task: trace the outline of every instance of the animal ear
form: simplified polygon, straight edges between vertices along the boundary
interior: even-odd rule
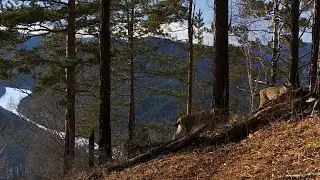
[[[269,87],[273,87],[273,85],[271,85],[269,81],[266,81],[266,83]]]
[[[174,126],[176,127],[180,126],[179,125],[178,121],[177,124],[176,122]]]
[[[285,86],[287,88],[291,87],[291,84],[289,83],[285,84],[287,83],[282,83],[284,87]]]

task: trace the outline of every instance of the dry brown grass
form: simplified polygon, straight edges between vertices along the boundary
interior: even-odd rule
[[[281,176],[292,174],[300,174],[320,172],[320,118],[314,118],[298,122],[282,122],[276,123],[266,129],[256,132],[240,143],[217,147],[208,147],[197,150],[175,153],[154,160],[148,163],[141,164],[131,168],[118,172],[114,172],[108,175],[104,175],[101,179],[162,179],[221,179],[225,180],[232,179],[275,179]]]
[[[219,172],[214,175],[215,179],[238,179],[241,177],[248,177],[251,179],[273,179],[290,174],[302,174],[316,172],[320,172],[320,118],[316,118],[312,119],[306,120],[300,122],[290,123],[280,122],[266,129],[257,132],[239,144],[233,146],[224,165],[219,168]]]

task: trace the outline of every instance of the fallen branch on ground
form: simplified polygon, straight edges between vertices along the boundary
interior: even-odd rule
[[[280,180],[288,179],[292,180],[293,179],[304,179],[315,178],[320,177],[320,173],[307,173],[309,174],[304,174],[288,175],[277,178]]]
[[[128,160],[122,163],[113,165],[110,167],[106,167],[108,172],[114,171],[118,171],[132,166],[137,164],[140,163],[146,162],[159,156],[162,155],[177,151],[184,147],[190,142],[199,134],[205,129],[207,125],[206,124],[197,128],[189,134],[185,136],[180,139],[170,141],[161,146],[152,149],[143,154],[140,155],[134,158]]]
[[[259,129],[259,126],[266,125],[275,120],[280,119],[278,118],[289,119],[294,113],[301,112],[306,108],[302,106],[309,106],[305,102],[308,98],[312,96],[312,93],[305,96],[297,99],[295,99],[291,102],[285,102],[266,107],[254,113],[245,120],[237,122],[229,126],[226,126],[210,139],[205,138],[201,141],[207,142],[209,144],[219,144],[231,142],[237,142],[244,139],[249,135],[250,131],[253,132]]]

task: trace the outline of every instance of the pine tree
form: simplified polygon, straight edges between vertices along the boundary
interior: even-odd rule
[[[75,137],[75,90],[75,72],[76,64],[75,60],[76,52],[76,39],[75,35],[76,31],[75,22],[75,0],[68,0],[68,11],[69,13],[67,23],[68,21],[67,32],[67,40],[66,53],[67,65],[65,69],[66,75],[66,100],[65,135],[65,139],[64,168],[64,175],[72,168],[72,166],[74,159]]]
[[[193,13],[193,0],[189,0],[188,17],[188,49],[189,53],[188,72],[188,89],[187,114],[191,114],[192,113],[192,109],[193,91],[193,80],[194,62],[194,52],[193,37],[194,33],[193,32],[193,18],[194,20]]]
[[[12,76],[12,70],[15,66],[14,67],[15,63],[9,59],[5,58],[6,56],[7,55],[2,53],[11,53],[10,49],[12,50],[15,45],[19,44],[20,40],[18,33],[15,31],[0,30],[0,49],[6,49],[6,51],[4,52],[0,52],[0,80],[7,80],[11,78]]]
[[[76,55],[76,48],[75,46],[76,40],[75,36],[76,32],[76,22],[79,29],[88,27],[96,22],[85,19],[97,7],[95,3],[78,3],[76,12],[75,5],[75,0],[71,0],[67,3],[62,1],[33,1],[29,3],[17,5],[5,8],[0,14],[2,20],[1,25],[6,27],[10,30],[23,30],[27,35],[22,34],[22,40],[27,40],[36,36],[45,36],[47,37],[40,46],[31,50],[25,49],[21,49],[15,52],[14,58],[10,59],[16,67],[23,71],[28,71],[32,68],[37,66],[44,67],[47,71],[40,70],[36,71],[37,79],[36,90],[43,88],[65,88],[66,92],[65,137],[65,141],[64,164],[63,169],[65,174],[72,167],[74,158],[75,138],[75,97],[78,90],[75,79],[77,66],[82,63],[88,61],[78,61]],[[52,44],[46,44],[46,42],[57,40],[56,38],[67,33],[67,42],[65,47],[60,42],[65,40],[59,39],[59,43],[55,42]],[[67,28],[59,21],[67,20]],[[51,52],[57,53],[55,57],[51,57]],[[65,87],[61,86],[61,82],[65,83]],[[49,46],[48,51],[42,51]],[[65,58],[60,55],[66,53]],[[67,77],[62,77],[64,73]],[[53,27],[48,26],[50,23]],[[40,30],[42,33],[38,34]],[[61,48],[65,49],[64,52]]]
[[[292,0],[291,3],[291,30],[292,34],[291,45],[291,62],[292,60],[290,71],[290,83],[295,87],[300,87],[298,70],[299,52],[299,11],[300,1],[298,0]]]
[[[206,106],[206,105],[207,98],[205,95],[205,91],[210,91],[211,85],[207,85],[207,80],[201,78],[199,75],[201,73],[201,69],[198,69],[198,63],[205,58],[208,58],[207,53],[205,53],[209,48],[204,45],[204,33],[206,30],[204,21],[203,17],[203,13],[200,8],[199,11],[195,13],[194,20],[194,38],[197,42],[194,46],[194,91],[193,102],[194,100],[193,106],[195,111],[199,111],[203,109],[209,108],[211,105],[210,103],[210,106]]]
[[[136,13],[136,5],[137,1],[133,0],[129,2],[126,0],[127,14],[127,20],[128,44],[129,54],[130,68],[129,72],[130,76],[130,92],[129,113],[129,117],[128,128],[129,132],[128,143],[128,157],[132,157],[134,154],[134,143],[133,143],[135,136],[136,119],[135,110],[136,112],[135,105],[135,72],[134,68],[135,52],[135,39],[134,35],[135,31]]]
[[[223,120],[226,121],[228,120],[229,112],[229,74],[228,51],[228,1],[222,0],[215,0],[215,17],[216,15],[215,24],[215,39],[214,43],[215,51],[215,60],[214,67],[215,71],[214,82],[214,95],[213,93],[214,101],[214,108],[217,108],[222,114]]]
[[[110,27],[110,1],[101,0],[101,14],[100,19],[101,23],[100,28],[100,81],[101,79],[100,88],[100,105],[99,128],[99,160],[100,164],[104,163],[108,160],[112,159],[111,138],[111,130],[110,117],[111,108],[110,104],[111,80],[111,67],[110,40],[111,36]]]

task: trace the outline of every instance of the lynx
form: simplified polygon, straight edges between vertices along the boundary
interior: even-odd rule
[[[259,94],[260,96],[260,103],[259,108],[261,108],[264,104],[270,100],[274,99],[285,93],[287,93],[289,89],[289,87],[284,86],[286,85],[283,85],[279,86],[271,87],[260,90]]]
[[[211,110],[207,110],[199,112],[199,113],[188,115],[183,116],[179,118],[178,119],[175,125],[176,128],[177,126],[177,130],[173,137],[173,140],[177,139],[185,135],[190,132],[193,128],[200,126],[207,122],[208,120],[212,120],[214,115],[215,110],[213,109]]]

